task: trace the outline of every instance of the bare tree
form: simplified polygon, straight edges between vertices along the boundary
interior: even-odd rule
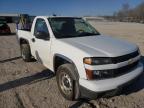
[[[126,3],[122,5],[122,9],[120,10],[116,13],[114,13],[117,17],[121,18],[128,17],[128,14],[130,10],[130,7],[128,3]]]
[[[144,17],[144,2],[142,3],[141,4],[137,6],[135,10],[136,10],[135,13],[136,11],[137,16]]]
[[[114,16],[118,16],[116,17],[120,20],[124,20],[128,18],[132,19],[137,22],[140,22],[138,21],[143,20],[144,22],[144,2],[142,2],[142,3],[135,7],[136,8],[130,9],[130,7],[128,3],[123,4],[121,9],[116,13],[114,13]]]

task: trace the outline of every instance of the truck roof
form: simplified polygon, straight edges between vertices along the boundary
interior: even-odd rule
[[[38,17],[45,18],[82,18],[80,17],[68,16],[36,16],[38,19]]]

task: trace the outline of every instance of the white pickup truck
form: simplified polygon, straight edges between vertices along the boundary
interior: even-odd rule
[[[143,71],[143,65],[140,60],[140,52],[138,46],[132,43],[110,37],[111,36],[103,36],[98,32],[89,24],[81,18],[75,17],[63,17],[53,16],[49,17],[45,16],[39,16],[34,19],[31,30],[17,30],[18,39],[20,44],[21,51],[21,55],[24,61],[29,61],[33,58],[39,61],[45,66],[55,73],[57,81],[58,87],[61,93],[66,99],[73,100],[78,99],[82,97],[91,99],[96,98],[98,94],[105,93],[114,92],[121,89],[123,86],[137,78]]]

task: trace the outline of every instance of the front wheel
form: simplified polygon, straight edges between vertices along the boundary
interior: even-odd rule
[[[56,76],[58,87],[60,91],[63,96],[64,97],[69,100],[73,100],[78,99],[80,95],[79,96],[80,92],[79,94],[78,80],[77,82],[76,77],[74,73],[75,73],[74,70],[74,66],[71,65],[73,64],[63,64],[65,65],[61,65],[58,69],[56,73]]]

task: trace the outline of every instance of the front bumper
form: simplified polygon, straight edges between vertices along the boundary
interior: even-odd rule
[[[80,88],[82,93],[83,94],[85,94],[85,92],[83,93],[82,91],[87,91],[86,95],[87,94],[91,94],[91,92],[93,97],[94,95],[94,94],[108,91],[115,90],[124,85],[127,84],[127,83],[132,81],[142,74],[143,70],[143,65],[140,61],[139,64],[132,70],[126,74],[123,75],[115,78],[113,78],[102,80],[93,80],[79,79]]]
[[[84,98],[92,99],[96,99],[100,96],[113,96],[118,93],[120,92],[118,91],[121,91],[123,87],[127,86],[131,84],[137,80],[139,79],[140,75],[135,78],[136,79],[131,80],[128,82],[120,86],[115,89],[105,91],[101,92],[95,92],[88,89],[82,86],[80,86],[81,97]]]

